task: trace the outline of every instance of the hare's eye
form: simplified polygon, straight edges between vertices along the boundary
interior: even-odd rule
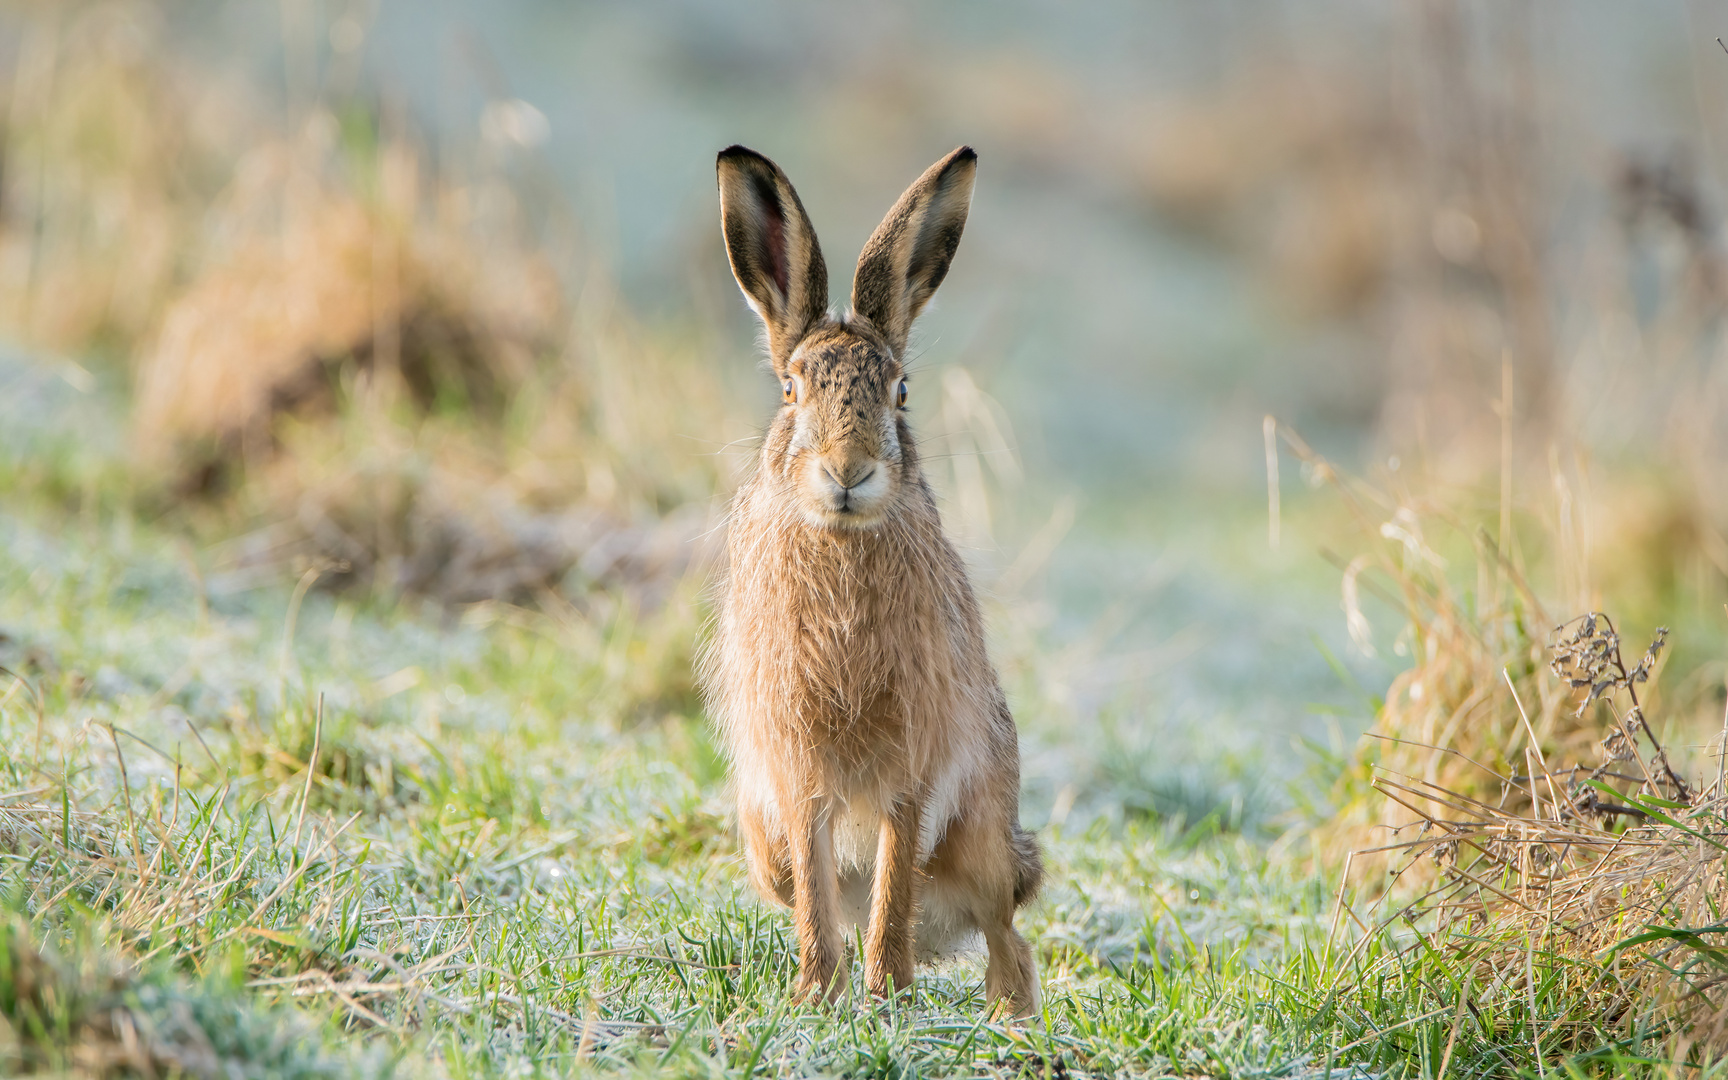
[[[903,378],[898,381],[895,391],[895,406],[898,408],[905,408],[908,398],[908,385],[906,380]]]
[[[796,402],[796,387],[793,379],[787,378],[783,383],[782,387],[783,391],[783,401],[788,404]]]

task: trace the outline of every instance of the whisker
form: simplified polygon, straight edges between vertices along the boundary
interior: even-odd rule
[[[1013,451],[1008,448],[998,448],[969,451],[955,451],[933,454],[920,454],[920,460],[924,462],[956,460],[970,458],[980,458],[995,455],[1012,455]]]
[[[736,446],[754,442],[759,442],[766,436],[761,433],[742,437],[722,443],[716,443],[711,440],[684,433],[678,433],[676,437],[685,440],[718,447],[717,453]]]

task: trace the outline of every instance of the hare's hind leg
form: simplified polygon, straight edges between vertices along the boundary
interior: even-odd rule
[[[909,992],[913,984],[914,926],[917,914],[917,891],[919,874],[916,866],[920,832],[921,810],[917,796],[904,798],[882,815],[874,872],[871,907],[865,947],[865,972],[870,993],[879,996]]]
[[[1019,1019],[1035,1018],[1040,1010],[1040,995],[1035,962],[1029,945],[1013,928],[1012,907],[1005,911],[998,909],[982,926],[988,948],[988,963],[985,982],[986,998],[993,1006],[1004,1007],[1008,1016]]]
[[[1030,897],[1029,877],[1038,873],[1035,843],[1030,846],[1034,866],[1028,866],[1027,845],[1018,829],[995,814],[973,813],[952,821],[926,867],[932,878],[931,891],[942,893],[942,905],[962,908],[970,922],[983,932],[989,952],[985,983],[986,998],[992,1007],[1005,1007],[1010,1016],[1029,1019],[1039,1013],[1040,999],[1036,968],[1029,944],[1014,930],[1013,917],[1018,903]]]
[[[739,822],[741,838],[751,881],[763,898],[776,899],[788,908],[794,904],[793,879],[790,850],[784,830],[772,828],[767,809],[759,803],[747,800],[739,800]]]

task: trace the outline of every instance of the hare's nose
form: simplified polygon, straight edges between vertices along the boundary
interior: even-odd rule
[[[824,460],[822,467],[827,477],[842,489],[849,490],[869,479],[874,473],[877,466],[876,462],[868,460],[857,460],[838,465]]]

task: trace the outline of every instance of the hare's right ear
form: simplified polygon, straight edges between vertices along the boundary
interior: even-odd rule
[[[790,181],[774,161],[736,144],[719,153],[717,165],[724,237],[733,273],[744,294],[766,326],[771,361],[777,374],[784,377],[786,364],[808,329],[825,315],[828,304],[826,268],[814,230]]]
[[[884,335],[897,358],[904,354],[911,325],[948,273],[968,215],[976,172],[977,154],[968,146],[961,146],[933,165],[906,190],[868,240],[858,263],[852,289],[852,310],[870,321]]]

